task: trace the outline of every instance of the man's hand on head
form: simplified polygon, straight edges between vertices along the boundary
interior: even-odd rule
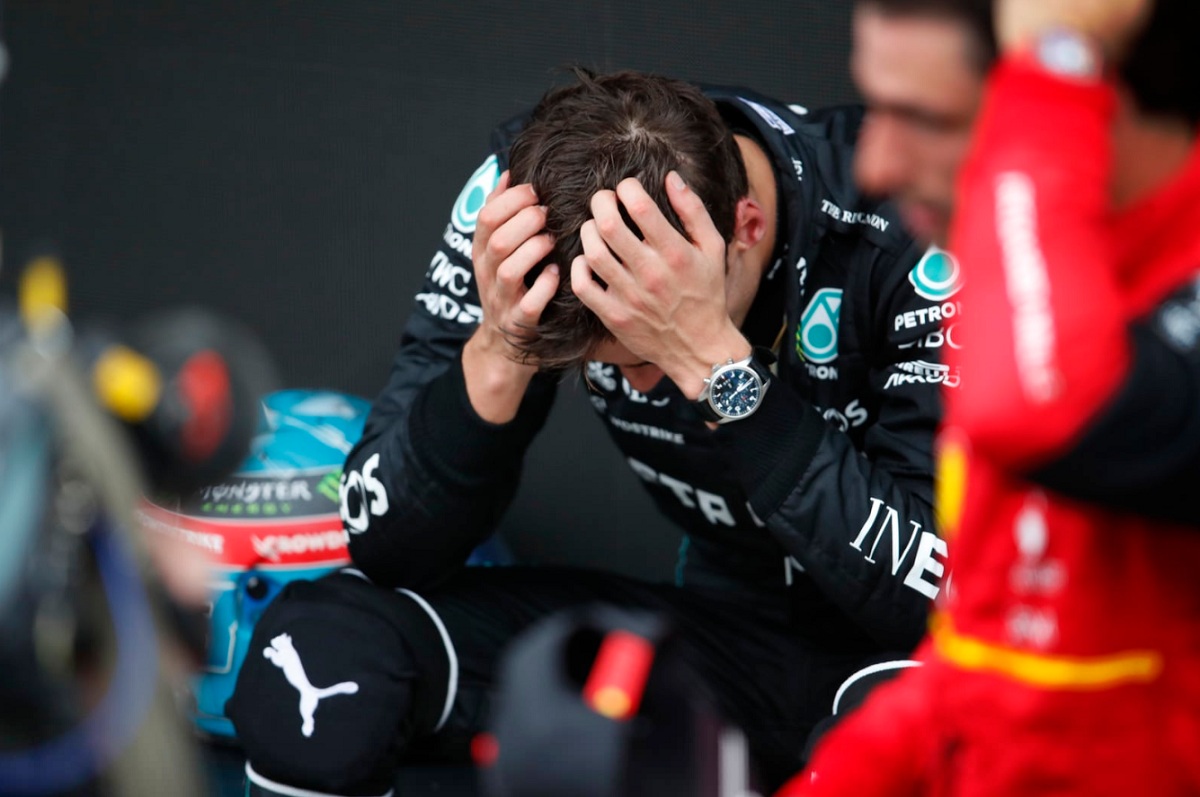
[[[1153,6],[1153,0],[996,0],[995,9],[996,32],[1002,51],[1013,52],[1025,49],[1042,36],[1055,30],[1067,29],[1088,36],[1100,47],[1108,61],[1119,61],[1129,45],[1148,19]]]
[[[688,235],[679,234],[636,178],[626,178],[615,189],[598,192],[591,200],[592,218],[579,230],[584,253],[572,263],[572,288],[581,301],[595,313],[617,340],[635,355],[658,366],[690,399],[698,396],[713,363],[747,355],[751,347],[731,320],[725,299],[726,244],[700,199],[674,171],[667,176],[667,194]],[[641,240],[621,216],[621,207],[643,235]]]
[[[510,186],[510,174],[505,172],[479,214],[473,242],[472,259],[483,317],[482,322],[463,349],[463,365],[469,398],[477,413],[487,421],[501,423],[513,419],[538,364],[524,362],[512,343],[514,339],[530,334],[559,285],[559,268],[555,265],[547,266],[528,287],[525,276],[554,248],[550,236],[544,232],[546,214],[531,186],[525,184]]]

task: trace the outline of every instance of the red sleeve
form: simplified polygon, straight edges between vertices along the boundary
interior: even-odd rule
[[[959,327],[962,349],[954,354],[963,374],[960,388],[947,396],[949,422],[965,430],[978,452],[1004,467],[1026,469],[1054,456],[1070,443],[1118,387],[1129,365],[1126,313],[1117,288],[1116,266],[1109,230],[1110,129],[1116,94],[1111,86],[1065,81],[1009,58],[993,73],[971,156],[961,176],[951,246],[962,263],[965,278]]]

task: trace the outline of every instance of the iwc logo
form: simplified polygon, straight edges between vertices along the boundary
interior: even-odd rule
[[[842,290],[826,288],[816,292],[810,301],[801,318],[801,322],[796,334],[796,350],[806,361],[816,364],[828,364],[838,357],[838,327],[842,302]]]
[[[452,222],[455,228],[463,233],[472,233],[476,226],[477,217],[488,196],[495,188],[499,180],[499,166],[496,156],[492,155],[480,166],[467,182],[457,199],[452,214]]]
[[[958,262],[950,253],[932,245],[909,275],[909,279],[918,295],[932,301],[942,302],[955,295],[961,288],[961,270]]]

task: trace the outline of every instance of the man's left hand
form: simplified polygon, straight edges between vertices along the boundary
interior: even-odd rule
[[[626,178],[615,189],[596,193],[591,202],[592,217],[579,231],[584,252],[572,265],[572,290],[632,354],[658,366],[688,398],[697,398],[713,363],[748,355],[751,347],[732,322],[726,303],[726,244],[699,197],[672,171],[667,178],[667,196],[687,232],[687,238],[674,228],[636,178]],[[645,238],[640,240],[620,216],[621,205]]]

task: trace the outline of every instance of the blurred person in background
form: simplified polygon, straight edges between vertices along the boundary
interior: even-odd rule
[[[262,618],[229,710],[249,756],[248,777],[262,791],[381,794],[391,786],[401,751],[421,736],[468,737],[483,726],[497,658],[511,639],[535,621],[563,608],[601,602],[662,612],[679,630],[688,662],[704,677],[726,717],[742,726],[770,783],[795,771],[812,725],[827,715],[839,685],[862,667],[887,668],[919,639],[942,569],[943,544],[932,532],[932,438],[940,416],[938,385],[951,380],[922,326],[934,313],[954,313],[952,276],[945,262],[911,240],[888,203],[859,196],[851,173],[860,109],[808,113],[745,89],[700,89],[678,81],[633,72],[599,76],[579,71],[574,84],[549,92],[534,112],[498,129],[492,151],[460,195],[405,332],[388,384],[376,402],[342,480],[343,514],[357,571],[287,588]],[[658,505],[686,533],[675,585],[643,583],[609,573],[551,568],[462,569],[468,551],[490,533],[514,494],[525,451],[545,420],[562,373],[583,372],[596,412]]]
[[[891,197],[910,231],[918,238],[945,246],[953,210],[956,179],[971,141],[971,135],[983,94],[985,77],[996,56],[991,0],[856,0],[853,22],[852,76],[868,110],[856,149],[855,176],[862,190],[872,195]]]
[[[244,454],[253,432],[258,395],[271,381],[271,361],[253,335],[239,325],[199,308],[160,311],[121,333],[68,317],[65,269],[57,256],[42,252],[19,275],[16,304],[0,300],[0,456],[6,478],[0,491],[0,522],[5,542],[0,558],[0,670],[5,676],[0,687],[0,790],[7,794],[158,794],[201,795],[205,783],[191,735],[184,732],[174,697],[186,690],[186,676],[202,649],[207,566],[192,547],[143,525],[137,510],[147,492],[177,496],[229,472]]]
[[[783,789],[785,795],[1023,794],[1196,794],[1200,788],[1200,605],[1194,585],[1200,513],[1190,495],[1200,478],[1200,158],[1195,143],[1200,111],[1200,56],[1190,40],[1200,21],[1200,7],[1185,0],[997,0],[994,20],[1001,58],[988,80],[972,145],[961,172],[950,239],[965,271],[958,349],[949,356],[962,370],[963,387],[948,395],[946,427],[940,438],[939,516],[952,546],[953,586],[943,592],[919,657],[924,663],[881,688],[819,746],[810,770]],[[861,2],[856,21],[856,74],[872,103],[871,65],[884,49],[909,45],[950,18],[912,12],[911,3]],[[870,162],[865,132],[859,172],[867,180],[902,180],[912,166]],[[960,59],[959,78],[983,77],[969,59]],[[917,86],[907,109],[928,109]]]

